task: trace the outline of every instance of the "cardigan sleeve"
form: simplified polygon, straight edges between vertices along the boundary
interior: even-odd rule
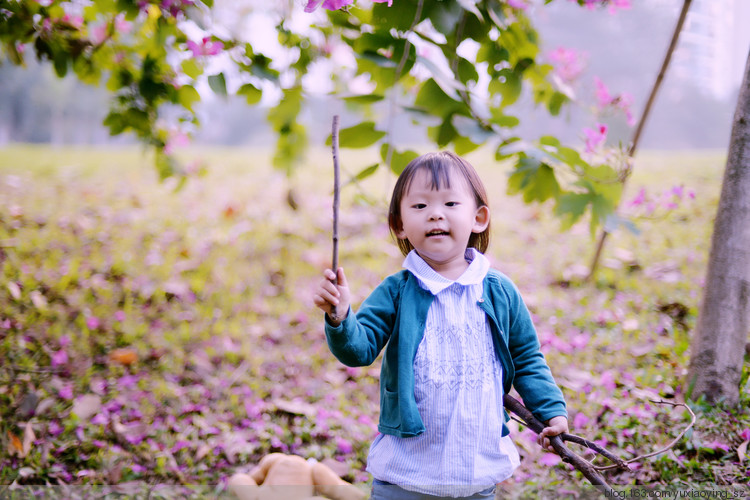
[[[541,421],[545,422],[556,416],[567,416],[566,406],[562,392],[555,382],[548,365],[540,348],[540,344],[529,312],[516,286],[506,277],[502,282],[509,301],[509,328],[508,343],[515,370],[515,376],[513,384],[529,410]]]
[[[334,326],[325,318],[325,333],[330,350],[339,361],[348,366],[366,366],[372,364],[389,339],[395,323],[397,314],[398,292],[398,281],[394,275],[383,281],[364,301],[356,314],[350,308],[345,319],[338,326]]]

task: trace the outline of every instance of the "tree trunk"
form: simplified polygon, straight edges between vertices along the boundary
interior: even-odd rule
[[[749,55],[734,117],[726,166],[714,229],[702,304],[691,349],[691,360],[687,383],[690,398],[696,399],[703,395],[710,402],[723,400],[733,405],[737,404],[739,397],[739,389],[745,346],[750,328],[750,59]]]

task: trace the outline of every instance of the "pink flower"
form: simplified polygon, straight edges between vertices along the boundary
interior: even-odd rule
[[[72,400],[73,398],[73,385],[69,383],[64,385],[59,389],[58,395],[62,398],[68,400]]]
[[[347,440],[340,437],[336,439],[337,451],[343,454],[347,454],[352,453],[353,447],[351,443]]]
[[[52,420],[48,425],[47,430],[50,435],[54,437],[55,437],[62,433],[64,429],[57,420]]]
[[[94,330],[100,327],[100,322],[98,318],[94,316],[89,316],[86,320],[86,325],[88,329],[93,330]]]
[[[177,131],[169,137],[165,145],[164,150],[165,154],[171,154],[178,148],[186,146],[190,144],[189,138],[186,134],[180,131]]]
[[[193,57],[208,56],[216,55],[222,51],[224,47],[222,41],[212,41],[210,37],[204,37],[199,44],[189,39],[186,43],[188,49],[193,53]]]
[[[540,459],[539,458],[539,463],[546,466],[550,467],[558,465],[563,460],[559,456],[553,453],[544,453]]]
[[[646,192],[645,188],[642,187],[639,191],[637,195],[629,202],[629,206],[639,206],[641,205],[645,202],[646,198]]]
[[[108,27],[106,23],[97,26],[92,29],[91,34],[90,41],[95,45],[99,45],[103,43],[107,39],[108,35]]]
[[[598,76],[594,76],[594,80],[596,88],[596,95],[599,107],[601,108],[605,108],[611,104],[613,99],[607,87],[601,80]]]
[[[126,317],[125,313],[121,310],[119,310],[115,312],[113,316],[116,321],[121,322],[125,321]]]
[[[528,6],[525,0],[506,0],[506,2],[510,7],[525,10]]]
[[[559,47],[548,54],[549,59],[555,64],[555,72],[563,81],[570,82],[578,78],[584,69],[586,54],[575,50],[563,47]]]
[[[573,426],[575,429],[579,429],[585,427],[585,425],[591,420],[586,415],[580,412],[578,413],[577,413],[573,420]]]
[[[57,366],[65,365],[68,361],[68,357],[67,352],[63,349],[62,349],[52,354],[51,359],[51,363],[52,367]]]
[[[599,382],[605,389],[611,391],[615,389],[616,385],[614,376],[611,370],[607,370],[601,374]]]
[[[586,138],[585,140],[586,152],[592,153],[605,141],[607,132],[607,126],[603,124],[597,124],[596,129],[584,128],[583,131]]]
[[[740,437],[744,440],[746,441],[750,441],[750,428],[746,428],[740,433]]]
[[[374,3],[387,3],[389,7],[392,6],[392,0],[373,0]]]
[[[338,10],[346,6],[353,4],[354,0],[322,0],[322,7],[327,10]],[[305,8],[305,12],[312,12],[317,9],[320,4],[321,4],[321,0],[308,0],[307,4]],[[391,4],[389,0],[389,5]]]

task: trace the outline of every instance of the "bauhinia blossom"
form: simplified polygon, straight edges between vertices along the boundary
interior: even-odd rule
[[[582,130],[585,136],[586,153],[592,153],[606,140],[607,130],[607,126],[604,124],[598,123],[595,129],[593,129],[586,127]]]
[[[597,100],[597,105],[600,110],[605,110],[608,108],[613,108],[621,111],[625,114],[628,125],[633,126],[636,122],[631,110],[633,99],[632,95],[624,92],[618,95],[613,96],[605,84],[595,75],[594,80],[596,89],[595,92]]]
[[[199,44],[189,39],[186,43],[188,49],[192,52],[194,57],[207,56],[215,55],[221,52],[224,46],[221,41],[212,41],[210,37],[204,37]]]
[[[548,57],[550,61],[554,63],[554,73],[567,83],[569,83],[577,79],[584,70],[587,55],[586,53],[563,47],[558,47],[549,53]]]
[[[353,4],[355,0],[308,0],[304,10],[309,13],[315,11],[320,6],[327,10],[338,10],[346,6]],[[392,0],[371,0],[376,3],[387,3],[390,7],[392,4]]]

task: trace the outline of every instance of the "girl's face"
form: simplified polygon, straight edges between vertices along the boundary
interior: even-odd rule
[[[488,207],[477,207],[475,198],[467,182],[459,175],[452,175],[450,187],[442,186],[437,189],[433,189],[431,176],[426,169],[420,169],[415,173],[408,191],[401,200],[401,228],[395,233],[398,238],[408,240],[426,262],[439,273],[449,279],[457,279],[468,266],[464,256],[471,233],[480,233],[486,229],[490,219]]]

